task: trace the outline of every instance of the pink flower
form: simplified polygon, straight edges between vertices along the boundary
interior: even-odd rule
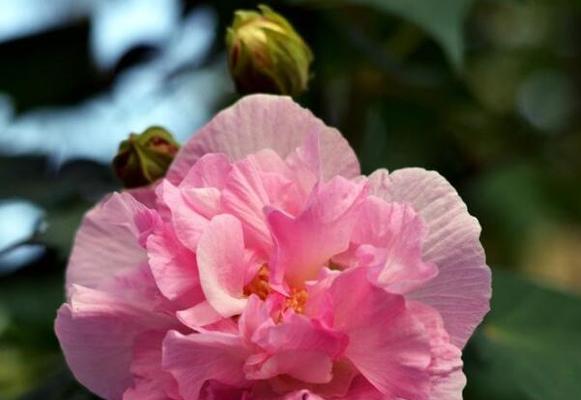
[[[67,273],[67,302],[59,310],[55,329],[68,363],[78,380],[97,395],[111,400],[309,399],[460,400],[465,382],[460,351],[489,308],[490,274],[479,239],[480,227],[449,183],[437,173],[421,169],[379,170],[368,177],[361,176],[356,156],[342,136],[286,97],[256,95],[245,98],[219,114],[184,146],[165,179],[151,189],[111,195],[87,214],[78,232]]]

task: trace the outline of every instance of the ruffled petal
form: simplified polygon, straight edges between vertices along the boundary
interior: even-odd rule
[[[277,396],[276,393],[282,393],[290,395],[288,396],[296,395],[300,393],[312,396],[306,398],[337,399],[343,399],[349,391],[354,382],[354,378],[360,375],[354,367],[344,358],[333,363],[332,374],[332,380],[323,384],[309,383],[295,379],[291,379],[287,376],[276,377],[269,380],[269,385],[273,393],[268,394],[264,393],[263,396],[256,396],[256,400],[262,399],[267,400],[285,398],[284,396]],[[307,365],[311,364],[304,364],[303,369]],[[373,386],[370,387],[377,391]]]
[[[331,289],[335,310],[335,329],[345,333],[350,339],[345,355],[368,381],[388,398],[408,398],[416,400],[425,400],[429,399],[430,383],[427,369],[431,360],[429,338],[423,325],[417,321],[406,307],[404,297],[392,294],[374,286],[367,280],[367,271],[363,268],[354,268],[346,271],[336,278]]]
[[[177,187],[165,179],[157,188],[157,192],[159,201],[159,205],[162,210],[168,209],[169,213],[170,219],[177,237],[185,247],[195,252],[201,235],[207,227],[209,223],[209,218],[197,210],[193,205],[193,201],[188,202],[186,190]]]
[[[282,318],[281,323],[261,327],[253,335],[253,342],[259,346],[268,353],[272,354],[280,351],[315,350],[328,354],[333,359],[337,359],[342,356],[348,341],[347,337],[343,334],[330,329],[322,325],[319,321],[311,319],[302,315],[289,312]]]
[[[437,264],[439,271],[438,276],[422,287],[410,294],[412,298],[432,306],[442,315],[446,329],[450,335],[453,344],[460,348],[464,346],[469,337],[488,311],[491,292],[491,272],[486,264],[484,252],[479,240],[480,226],[477,220],[469,214],[465,205],[453,187],[438,173],[417,168],[397,170],[390,174],[385,170],[376,171],[370,178],[373,193],[389,202],[393,201],[410,204],[422,218],[428,230],[428,234],[423,247],[423,260]]]
[[[163,345],[163,357],[162,364],[164,369],[168,371],[174,376],[178,383],[180,393],[184,400],[199,400],[200,392],[205,383],[212,380],[228,385],[238,387],[246,386],[246,382],[242,370],[245,359],[249,355],[238,336],[215,332],[199,333],[186,336],[174,331],[168,333]]]
[[[325,400],[325,399],[307,390],[302,390],[294,392],[285,395],[279,398],[279,400]]]
[[[66,304],[59,309],[55,326],[55,330],[68,365],[77,380],[95,394],[107,399],[121,399],[124,392],[132,383],[132,377],[129,369],[132,361],[132,341],[138,333],[136,327],[122,319],[89,317],[81,318],[73,315],[73,310],[70,305]],[[114,343],[109,340],[115,338]]]
[[[306,135],[303,144],[294,151],[290,153],[286,159],[286,163],[294,175],[294,179],[305,196],[309,194],[314,186],[323,179],[321,165],[321,154],[320,137],[313,132]]]
[[[241,313],[247,301],[242,295],[248,268],[248,262],[245,257],[244,246],[244,240],[241,223],[231,215],[224,214],[213,218],[206,230],[200,238],[197,253],[197,259],[201,285],[208,302],[216,311],[224,317],[229,317]]]
[[[224,153],[232,160],[239,160],[262,149],[269,148],[275,150],[283,159],[302,144],[305,136],[313,132],[320,136],[321,148],[321,161],[323,177],[329,179],[337,174],[350,178],[360,174],[357,157],[347,142],[337,130],[328,127],[309,111],[301,107],[290,98],[286,97],[260,94],[244,97],[231,107],[221,112],[193,136],[181,149],[166,176],[174,183],[179,183],[198,159],[208,153]]]
[[[181,400],[181,397],[169,397],[167,393],[160,387],[158,382],[154,380],[140,380],[137,384],[132,387],[126,390],[123,396],[122,400]]]
[[[281,158],[271,150],[267,149],[249,156],[234,164],[222,194],[222,203],[224,211],[237,217],[243,223],[243,227],[248,246],[265,254],[271,253],[272,247],[272,239],[268,228],[264,207],[274,207],[293,214],[301,210],[306,200],[306,196],[302,193],[302,189],[294,181],[293,173]]]
[[[136,200],[144,205],[149,208],[155,208],[157,200],[157,196],[155,191],[159,181],[157,181],[148,186],[135,188],[126,190],[125,193],[128,193],[133,196]]]
[[[282,351],[270,356],[263,354],[259,354],[248,359],[244,367],[245,375],[249,380],[267,380],[277,376],[285,375],[306,383],[328,383],[332,378],[332,361],[325,353],[312,350],[303,352],[291,351]]]
[[[343,353],[347,344],[347,337],[322,326],[319,322],[297,314],[291,313],[284,316],[280,324],[265,324],[255,331],[252,337],[252,342],[258,346],[263,353],[259,353],[255,358],[248,361],[245,366],[246,375],[248,379],[267,379],[281,375],[287,375],[304,382],[315,383],[326,383],[332,380],[332,373],[333,361],[339,358]]]
[[[190,170],[184,179],[178,186],[179,191],[185,205],[195,212],[208,220],[222,212],[222,196],[221,192],[225,186],[232,169],[232,165],[224,154],[207,154],[198,160]]]
[[[288,283],[296,287],[302,287],[305,281],[316,278],[323,267],[333,256],[346,250],[348,246],[352,228],[356,222],[358,207],[363,201],[367,192],[367,187],[365,181],[356,183],[340,177],[335,177],[330,182],[321,184],[315,188],[304,212],[297,217],[293,217],[279,210],[270,210],[268,214],[268,220],[275,243],[272,266],[274,273],[274,282],[279,285],[284,275]]]
[[[381,400],[392,399],[389,397],[387,397],[378,390],[361,375],[354,379],[350,388],[349,393],[345,397],[341,397],[341,400]]]
[[[210,330],[217,330],[223,332],[227,332],[234,333],[238,331],[236,323],[231,318],[225,318],[215,310],[212,307],[207,301],[203,301],[187,309],[181,310],[176,313],[177,318],[186,326],[193,330],[202,332]]]
[[[201,290],[198,274],[195,254],[183,246],[176,236],[170,224],[164,224],[157,231],[148,238],[147,243],[147,249],[151,271],[158,287],[162,294],[170,300],[179,302],[181,308],[191,306],[203,300],[203,294]]]
[[[252,341],[254,333],[264,324],[270,322],[270,311],[265,302],[261,301],[259,297],[255,295],[251,295],[248,300],[247,304],[244,311],[240,317],[238,323],[239,331],[240,335],[248,346],[253,346],[253,341]]]
[[[134,378],[134,385],[125,391],[123,400],[181,400],[178,390],[177,383],[171,374],[163,370],[161,366],[162,354],[162,341],[165,336],[165,332],[146,332],[135,339],[133,359],[131,366],[131,372]]]
[[[114,400],[121,399],[124,393],[132,384],[132,375],[130,369],[133,358],[133,347],[136,337],[148,331],[157,330],[163,331],[175,326],[166,315],[156,313],[148,304],[142,301],[139,305],[138,297],[113,295],[109,293],[74,285],[71,289],[70,303],[60,307],[55,324],[55,331],[68,364],[78,381],[96,394],[104,398]],[[125,291],[131,291],[130,287],[126,287]]]
[[[243,226],[249,245],[266,253],[272,248],[272,240],[268,230],[263,209],[270,204],[271,200],[266,182],[263,181],[259,167],[256,164],[254,158],[250,157],[235,164],[232,171],[223,194],[223,203],[226,211],[240,219],[244,224]]]
[[[209,381],[203,387],[200,395],[199,400],[261,400],[251,396],[249,389],[238,388],[223,384],[217,381]]]
[[[138,241],[140,233],[135,221],[140,214],[151,211],[128,193],[115,193],[101,202],[86,214],[76,236],[66,275],[67,292],[74,285],[80,285],[91,288],[98,288],[111,280],[117,274],[135,269],[147,259],[145,251]]]
[[[436,265],[422,261],[422,244],[427,233],[421,219],[411,206],[397,203],[388,203],[374,196],[370,196],[363,205],[351,239],[350,251],[334,259],[340,263],[345,260],[353,267],[367,267],[371,268],[370,274],[377,285],[393,293],[404,294],[424,284],[435,277],[438,272]]]
[[[429,333],[432,358],[429,368],[431,385],[430,400],[462,400],[462,393],[466,382],[466,378],[462,370],[463,364],[461,357],[462,351],[450,342],[450,338],[444,327],[443,320],[437,311],[429,306],[416,302],[411,302],[409,306],[415,316],[422,323]]]
[[[179,185],[181,187],[210,188],[223,189],[227,178],[231,170],[231,162],[225,154],[215,153],[210,153],[203,156],[193,164]]]

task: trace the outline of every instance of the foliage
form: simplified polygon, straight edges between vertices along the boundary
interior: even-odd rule
[[[503,272],[497,272],[495,276],[494,293],[491,312],[485,324],[474,338],[466,355],[466,364],[470,379],[467,394],[471,400],[500,399],[555,400],[573,398],[579,395],[579,376],[581,376],[581,348],[578,341],[581,336],[581,302],[578,298],[535,286]]]
[[[417,0],[413,1],[399,0],[340,0],[329,3],[337,3],[366,6],[388,13],[396,15],[415,23],[436,40],[443,48],[453,65],[459,68],[463,62],[464,42],[463,28],[468,13],[476,0],[441,0],[436,2],[428,0]],[[309,0],[293,0],[298,3]]]

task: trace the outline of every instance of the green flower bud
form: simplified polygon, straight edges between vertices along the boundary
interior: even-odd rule
[[[308,88],[309,72],[309,67],[313,59],[312,51],[286,19],[265,5],[259,5],[260,12],[240,10],[235,13],[233,24],[227,31],[226,42],[228,50],[228,58],[230,70],[238,91],[242,94],[256,93],[260,92],[298,96]]]
[[[120,144],[118,153],[113,160],[113,165],[115,172],[126,188],[133,188],[147,185],[164,176],[179,149],[179,145],[168,131],[160,127],[150,127],[141,134],[130,134],[129,138]]]

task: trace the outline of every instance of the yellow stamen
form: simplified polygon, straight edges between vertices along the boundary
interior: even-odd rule
[[[290,297],[285,300],[285,308],[290,308],[299,314],[303,314],[305,310],[305,306],[308,298],[308,292],[304,289],[300,289],[292,288],[290,293]]]
[[[244,295],[249,296],[255,294],[264,301],[272,291],[272,290],[269,284],[269,271],[267,266],[263,265],[258,271],[254,278],[243,288]]]
[[[272,292],[269,282],[270,273],[267,265],[265,263],[258,271],[252,280],[242,289],[245,296],[257,295],[260,299],[265,300]],[[292,308],[297,313],[302,314],[305,312],[305,308],[308,298],[308,292],[303,288],[291,288],[289,297],[285,299],[281,312]]]

